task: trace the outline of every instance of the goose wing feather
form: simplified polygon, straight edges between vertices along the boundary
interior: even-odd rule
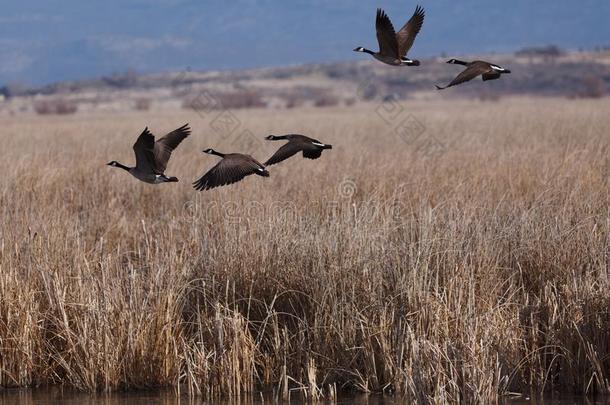
[[[169,133],[157,141],[154,145],[154,153],[156,169],[161,173],[165,172],[168,162],[174,149],[187,137],[192,133],[188,123]]]
[[[417,6],[413,15],[405,25],[400,30],[397,35],[399,50],[399,57],[405,57],[408,52],[412,47],[416,37],[420,31],[424,23],[425,13],[423,7]]]
[[[146,127],[135,142],[133,148],[136,158],[136,168],[139,172],[146,173],[162,174],[162,172],[157,172],[155,162],[155,139],[154,137],[147,127]]]
[[[264,166],[248,156],[239,154],[227,155],[206,173],[193,183],[194,188],[199,191],[212,189],[213,188],[238,182],[247,176],[251,175],[264,169]]]
[[[380,50],[379,53],[384,56],[399,58],[398,54],[399,50],[397,37],[392,23],[386,13],[381,9],[377,9],[376,22],[376,32]]]
[[[488,63],[480,61],[476,61],[471,63],[468,67],[452,80],[452,81],[447,87],[458,85],[471,80],[480,75],[488,73],[493,72],[493,70]]]

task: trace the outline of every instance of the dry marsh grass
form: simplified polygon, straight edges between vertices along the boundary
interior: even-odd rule
[[[610,100],[505,99],[491,104],[465,101],[401,103],[412,124],[400,137],[375,112],[376,105],[281,111],[239,111],[237,135],[248,129],[259,138],[216,133],[212,116],[182,110],[164,113],[84,114],[62,117],[19,116],[4,122],[0,130],[3,152],[0,164],[0,387],[62,384],[90,391],[170,386],[208,397],[237,396],[263,389],[284,397],[297,392],[315,398],[343,390],[395,392],[419,403],[469,402],[490,403],[509,393],[571,392],[593,394],[610,392],[609,174]],[[317,161],[294,158],[271,168],[270,179],[248,178],[238,185],[200,194],[191,189],[189,184],[216,160],[199,152],[204,148],[249,151],[262,161],[279,143],[257,141],[268,133],[303,132],[335,145]],[[153,187],[140,183],[123,172],[103,165],[113,158],[131,165],[133,140],[146,124],[158,135],[189,121],[195,132],[176,151],[167,173],[180,177],[180,183]],[[382,107],[384,117],[396,113],[396,105]]]

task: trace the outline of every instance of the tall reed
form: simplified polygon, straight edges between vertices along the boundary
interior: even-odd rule
[[[389,120],[376,105],[321,109],[295,109],[283,112],[239,110],[239,128],[233,133],[220,133],[210,117],[186,111],[164,112],[139,111],[111,117],[81,113],[70,117],[28,116],[8,120],[0,129],[3,154],[0,170],[0,387],[62,384],[89,391],[173,386],[204,397],[239,396],[266,389],[279,398],[297,395],[318,398],[346,390],[397,393],[415,402],[492,402],[509,393],[571,392],[592,394],[610,392],[610,234],[609,161],[610,121],[608,100],[505,99],[497,103],[420,101],[401,104],[403,118]],[[267,133],[303,132],[335,146],[314,162],[297,156],[271,169],[270,179],[248,178],[240,184],[198,194],[188,184],[216,161],[198,152],[204,147],[252,153],[262,161],[279,145],[259,140]],[[103,164],[112,159],[133,162],[131,144],[146,124],[159,135],[189,121],[195,133],[176,150],[167,173],[180,177],[180,184],[151,187]]]

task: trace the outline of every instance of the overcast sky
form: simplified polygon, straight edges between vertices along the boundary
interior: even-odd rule
[[[0,83],[40,84],[63,80],[81,79],[133,69],[142,72],[177,70],[234,69],[362,59],[363,55],[353,53],[352,49],[360,45],[376,50],[374,20],[376,7],[384,7],[397,29],[411,16],[417,3],[409,1],[335,0],[288,1],[283,0],[48,0],[3,0],[0,18]],[[470,53],[509,52],[528,46],[555,44],[564,48],[589,48],[610,44],[610,0],[510,0],[419,0],[426,11],[425,23],[410,56],[417,58],[444,53],[457,56]]]

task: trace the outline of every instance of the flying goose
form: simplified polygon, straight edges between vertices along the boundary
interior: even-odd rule
[[[460,60],[452,59],[446,62],[452,64],[458,64],[468,67],[450,82],[447,86],[443,87],[436,85],[436,89],[440,90],[469,81],[478,76],[481,75],[483,81],[499,79],[502,73],[503,74],[511,73],[511,71],[485,61],[481,61],[465,62]]]
[[[236,153],[224,154],[209,148],[202,152],[218,156],[223,159],[200,178],[193,183],[194,188],[199,191],[211,189],[220,186],[231,184],[240,181],[245,177],[254,174],[264,177],[269,177],[269,173],[263,165],[248,155]]]
[[[170,133],[155,142],[155,138],[147,126],[142,132],[133,146],[136,159],[136,167],[128,167],[116,161],[112,161],[107,164],[108,165],[126,170],[134,177],[146,183],[155,184],[178,181],[177,177],[169,177],[164,174],[172,152],[184,139],[190,135],[191,131],[188,123]]]
[[[413,15],[407,23],[396,33],[391,21],[385,12],[381,9],[377,8],[376,23],[376,28],[377,38],[379,45],[379,52],[374,52],[363,47],[357,47],[353,51],[367,53],[371,55],[376,59],[384,63],[395,66],[420,66],[419,60],[412,60],[406,57],[407,53],[412,46],[418,33],[420,32],[424,21],[425,13],[423,7],[417,6]]]
[[[320,157],[323,150],[328,149],[332,149],[332,145],[324,144],[317,140],[303,135],[295,134],[290,134],[281,136],[269,135],[264,139],[273,141],[278,140],[288,140],[288,142],[279,148],[271,158],[266,161],[265,166],[276,164],[302,151],[304,158],[312,159],[316,159]]]

